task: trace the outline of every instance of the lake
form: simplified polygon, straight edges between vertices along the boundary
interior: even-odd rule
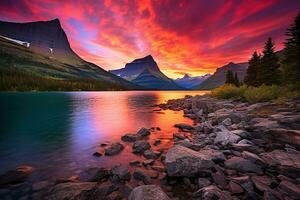
[[[192,124],[192,120],[183,117],[183,113],[178,111],[155,111],[156,108],[150,106],[155,104],[162,103],[169,99],[179,98],[189,95],[204,94],[204,91],[128,91],[124,92],[50,92],[0,93],[0,122],[1,126],[0,137],[0,174],[19,165],[24,164],[32,165],[35,169],[33,175],[33,179],[47,179],[53,177],[67,177],[78,173],[85,168],[96,167],[106,167],[118,163],[127,163],[133,160],[142,160],[141,156],[135,155],[131,153],[131,144],[125,144],[125,148],[120,154],[110,157],[105,156],[99,157],[92,156],[94,152],[100,149],[100,143],[121,141],[120,137],[126,133],[135,133],[142,127],[148,128],[155,127],[160,127],[162,131],[157,131],[151,134],[150,139],[151,145],[154,140],[158,138],[162,140],[162,144],[156,148],[162,148],[172,144],[172,134],[178,130],[172,126],[176,123],[187,123]]]

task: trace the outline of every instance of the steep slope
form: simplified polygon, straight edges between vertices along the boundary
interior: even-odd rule
[[[243,80],[245,76],[248,65],[248,63],[238,63],[238,64],[230,62],[230,63],[217,69],[215,73],[207,79],[200,84],[197,88],[201,90],[207,90],[212,89],[216,87],[220,86],[224,84],[226,79],[226,72],[229,70],[233,71],[235,73],[236,71],[239,79],[239,80]]]
[[[136,78],[131,81],[136,84],[144,87],[144,88],[156,90],[179,90],[184,89],[177,85],[171,80],[167,80],[163,79],[150,69],[146,68],[143,72],[139,74]]]
[[[37,75],[47,77],[58,79],[74,80],[75,79],[91,79],[102,82],[103,84],[116,85],[118,89],[135,89],[140,88],[129,82],[104,70],[96,65],[85,61],[78,56],[71,48],[66,35],[60,24],[59,20],[55,19],[56,20],[49,21],[25,23],[13,23],[0,21],[0,54],[1,64],[0,68],[6,68],[13,67],[22,70],[28,71]]]
[[[181,78],[177,78],[179,79],[174,80],[176,84],[184,88],[189,89],[197,89],[198,86],[204,81],[212,75],[208,74],[201,76],[192,77],[187,74],[186,74]]]
[[[172,90],[179,90],[184,88],[179,87],[174,81],[161,72],[157,64],[151,55],[148,55],[148,56],[141,58],[133,60],[131,63],[127,63],[124,68],[109,71],[112,73],[141,86],[143,86],[149,89]]]

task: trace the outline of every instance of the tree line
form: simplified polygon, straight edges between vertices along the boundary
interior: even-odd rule
[[[275,51],[275,46],[274,42],[270,36],[265,43],[262,53],[263,54],[259,54],[256,50],[252,55],[251,59],[249,60],[249,64],[244,81],[247,86],[251,86],[258,87],[262,85],[277,85],[281,84],[296,89],[300,89],[300,14],[298,14],[295,19],[293,24],[287,29],[286,34],[287,38],[284,44],[285,46],[280,59]],[[226,76],[225,84],[232,84],[238,86],[241,84],[238,79],[237,73],[233,74],[232,70],[228,70]]]

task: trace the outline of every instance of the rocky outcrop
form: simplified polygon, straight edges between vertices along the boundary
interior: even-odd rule
[[[185,147],[178,145],[177,145],[168,150],[168,151],[166,155],[165,164],[166,164],[167,172],[169,176],[192,176],[197,174],[204,170],[205,170],[213,166],[214,164],[209,154],[202,154],[201,152],[197,152]]]

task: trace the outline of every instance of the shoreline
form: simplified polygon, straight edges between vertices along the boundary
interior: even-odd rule
[[[54,182],[42,181],[29,185],[26,181],[33,169],[29,166],[20,167],[1,176],[1,183],[0,196],[11,196],[11,192],[19,192],[22,199],[128,199],[139,199],[143,194],[152,199],[158,199],[152,195],[157,195],[162,199],[265,199],[297,199],[300,195],[300,154],[299,150],[300,140],[300,100],[294,100],[278,103],[271,102],[251,104],[228,100],[218,100],[203,94],[203,96],[187,96],[181,99],[170,100],[166,103],[155,105],[160,109],[165,110],[184,111],[184,116],[194,120],[194,125],[174,123],[178,130],[173,136],[174,146],[167,149],[159,146],[159,141],[149,144],[147,140],[148,136],[158,130],[159,126],[149,130],[142,127],[136,134],[128,134],[120,138],[120,142],[105,144],[102,152],[97,152],[96,156],[109,156],[117,154],[124,149],[123,143],[129,143],[135,153],[143,155],[145,160],[142,162],[128,161],[128,165],[117,165],[110,168],[96,168],[88,169],[79,175],[60,180]],[[278,137],[280,141],[274,142]]]

